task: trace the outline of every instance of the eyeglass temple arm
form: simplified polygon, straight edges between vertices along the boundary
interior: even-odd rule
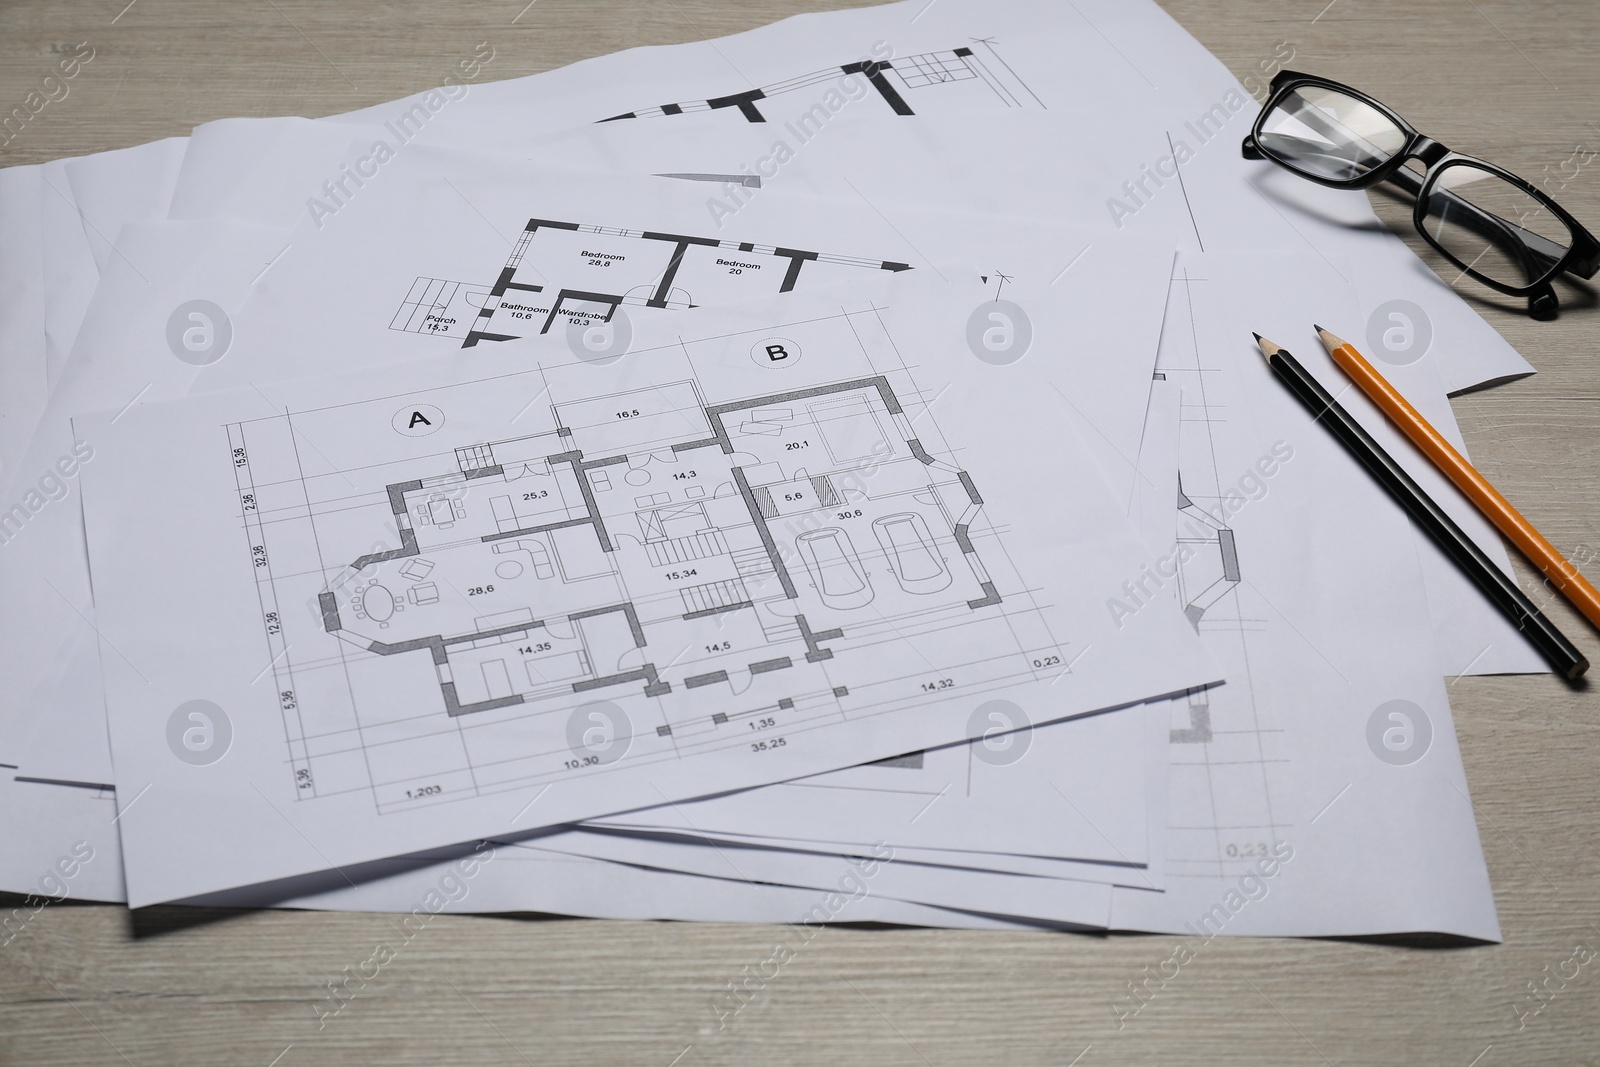
[[[1449,191],[1436,189],[1430,196],[1447,202],[1439,216],[1442,223],[1446,215],[1453,214],[1456,222],[1498,244],[1517,255],[1528,277],[1543,277],[1566,254],[1566,250],[1539,235],[1488,212]],[[1528,314],[1539,321],[1557,318],[1559,303],[1547,279],[1542,285],[1527,293]],[[1402,166],[1397,168],[1385,178],[1418,198],[1425,179]]]
[[[1445,210],[1454,213],[1456,221],[1487,238],[1508,237],[1522,246],[1539,274],[1547,272],[1567,255],[1568,249],[1536,232],[1482,209],[1451,191],[1436,188],[1429,196],[1445,201]],[[1415,197],[1419,196],[1425,179],[1406,167],[1398,167],[1384,179],[1398,186]],[[1575,261],[1568,268],[1586,278],[1596,273],[1597,264],[1591,259],[1588,263]]]
[[[1446,212],[1454,212],[1456,221],[1485,237],[1505,236],[1521,244],[1541,273],[1547,271],[1565,256],[1567,249],[1537,233],[1485,210],[1448,190],[1441,190],[1436,187],[1430,197],[1445,200]],[[1411,170],[1401,166],[1384,179],[1419,197],[1424,179]]]
[[[1436,189],[1432,195],[1446,201],[1448,209],[1453,209],[1460,223],[1486,237],[1510,237],[1522,245],[1543,274],[1564,257],[1567,250],[1539,234],[1516,225],[1487,212],[1449,191]],[[1384,179],[1398,186],[1415,197],[1420,195],[1423,178],[1405,167],[1398,167]],[[1317,143],[1280,134],[1280,140],[1297,142],[1297,154],[1303,157],[1318,155],[1344,163],[1350,162],[1347,158],[1323,152]],[[1586,261],[1576,262],[1570,266],[1574,272],[1585,278],[1592,277],[1600,266],[1594,255]],[[1246,137],[1243,154],[1246,158],[1259,159],[1266,158],[1252,137]]]
[[[1563,257],[1567,250],[1537,234],[1482,209],[1449,191],[1436,189],[1430,196],[1447,201],[1439,216],[1442,224],[1446,215],[1454,213],[1454,221],[1498,244],[1509,254],[1514,253],[1522,262],[1524,272],[1529,278],[1545,276]],[[1551,320],[1558,316],[1559,303],[1548,279],[1526,294],[1529,315],[1536,320]],[[1418,197],[1425,179],[1401,166],[1386,178]],[[1573,263],[1567,269],[1581,271],[1582,264]]]

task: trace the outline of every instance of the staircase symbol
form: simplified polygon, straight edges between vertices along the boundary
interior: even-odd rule
[[[749,598],[753,600],[766,599],[769,594],[781,594],[782,587],[775,569],[764,548],[756,547],[738,550],[731,554],[737,573],[749,592]]]
[[[698,585],[679,590],[686,615],[749,603],[749,598],[742,581],[736,579]]]
[[[645,543],[647,555],[653,565],[660,566],[682,563],[727,554],[727,547],[720,530],[713,528],[689,536]]]

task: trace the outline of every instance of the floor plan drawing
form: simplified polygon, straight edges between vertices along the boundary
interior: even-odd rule
[[[761,102],[783,94],[825,87],[845,77],[860,76],[869,84],[872,96],[895,115],[910,116],[926,110],[931,92],[938,94],[937,107],[996,105],[1009,108],[1044,106],[999,55],[992,39],[975,39],[968,46],[879,61],[856,61],[741,92],[703,100],[648,107],[610,117],[601,121],[649,118],[723,110],[737,113],[746,121],[759,124],[768,121]]]
[[[632,757],[674,758],[705,745],[785,743],[784,730],[913,703],[957,685],[973,690],[1060,674],[1068,662],[987,521],[982,483],[953,461],[909,373],[875,366],[847,315],[820,329],[849,352],[819,351],[814,325],[802,345],[788,336],[759,337],[743,354],[746,370],[716,379],[768,384],[766,391],[709,389],[688,345],[652,355],[648,382],[579,362],[539,369],[534,397],[512,421],[520,434],[481,433],[460,395],[387,400],[230,426],[244,513],[296,780],[308,796],[371,787],[380,811],[436,795],[478,794],[560,773],[575,757],[565,746],[526,740],[525,719],[563,717],[592,701],[627,730]],[[307,448],[358,425],[376,428],[359,461],[308,474]],[[406,691],[412,712],[393,721],[382,696]],[[493,383],[456,388],[481,403]]]
[[[902,409],[885,379],[877,378],[705,407],[689,382],[558,405],[556,434],[456,449],[456,469],[386,486],[402,548],[361,555],[349,563],[350,580],[319,598],[326,630],[377,655],[428,653],[439,670],[441,698],[448,715],[460,715],[514,705],[547,693],[587,692],[634,684],[648,697],[671,693],[674,684],[653,661],[619,669],[665,631],[669,648],[718,645],[736,627],[747,631],[741,645],[794,654],[734,665],[753,676],[831,658],[844,629],[831,625],[838,613],[896,599],[895,617],[1002,603],[966,532],[983,501],[967,474],[926,455],[914,435],[894,441],[891,428]],[[537,619],[531,607],[481,616],[470,602],[453,613],[440,597],[440,582],[465,588],[487,559],[501,582],[532,576],[542,595]],[[851,508],[838,481],[865,461],[897,465],[898,492],[880,495],[877,506]],[[728,668],[676,675],[676,683],[690,689],[730,680]],[[398,561],[399,592],[362,573]],[[690,411],[702,413],[706,437],[671,432]],[[826,522],[785,538],[778,520],[788,517]],[[458,490],[474,481],[493,488],[470,502]],[[602,413],[618,407],[631,413],[622,426],[606,424]],[[517,660],[506,646],[525,640],[540,649]],[[796,467],[788,450],[821,445]],[[857,521],[854,538],[831,512]]]
[[[790,292],[798,286],[803,272],[808,287],[848,281],[862,270],[896,272],[910,269],[910,264],[705,237],[573,223],[533,218],[518,235],[512,252],[493,284],[474,284],[427,277],[418,277],[389,326],[400,331],[460,339],[463,347],[549,332],[555,327],[609,323],[619,308],[679,309]]]

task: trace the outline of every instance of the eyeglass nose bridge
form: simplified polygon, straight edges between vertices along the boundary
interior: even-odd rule
[[[1417,159],[1429,170],[1452,152],[1448,147],[1433,139],[1419,134],[1403,153],[1403,159]]]
[[[1414,196],[1420,196],[1425,177],[1405,167],[1404,162],[1414,159],[1422,163],[1425,171],[1431,171],[1434,166],[1453,153],[1446,146],[1419,133],[1391,164],[1393,168],[1387,176],[1388,180],[1401,187]]]

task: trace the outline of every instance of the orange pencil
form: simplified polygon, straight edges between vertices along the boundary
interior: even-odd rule
[[[1600,628],[1600,592],[1530,523],[1349,343],[1318,326],[1318,335],[1334,361],[1392,421],[1546,577],[1595,626]]]

